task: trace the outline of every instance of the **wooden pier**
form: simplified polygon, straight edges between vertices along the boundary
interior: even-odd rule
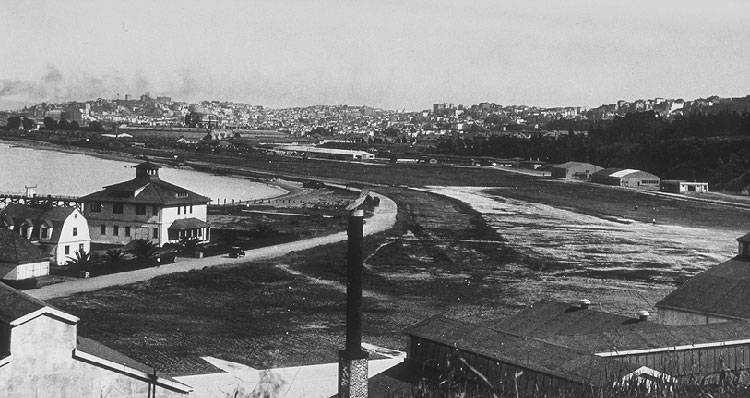
[[[79,197],[75,196],[45,194],[28,194],[15,192],[0,192],[0,204],[4,206],[10,203],[22,204],[35,207],[75,206],[83,212],[83,203],[79,201]]]

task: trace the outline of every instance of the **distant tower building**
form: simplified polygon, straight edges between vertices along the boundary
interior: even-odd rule
[[[45,113],[45,117],[48,117],[53,119],[56,121],[60,121],[63,116],[63,111],[58,109],[54,109],[49,111]]]

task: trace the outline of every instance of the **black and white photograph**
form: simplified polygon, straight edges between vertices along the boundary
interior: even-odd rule
[[[211,0],[0,0],[0,398],[750,398],[750,1],[743,0],[692,1],[530,0]]]

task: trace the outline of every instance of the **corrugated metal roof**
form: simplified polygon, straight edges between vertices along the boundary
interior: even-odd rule
[[[541,338],[558,335],[572,335],[587,334],[620,329],[650,329],[658,328],[662,326],[653,322],[641,321],[636,318],[598,311],[591,308],[585,309],[568,303],[553,301],[541,301],[501,321],[493,328],[506,332],[519,335]]]
[[[662,348],[694,344],[715,343],[750,338],[750,325],[745,322],[734,322],[707,325],[671,326],[610,313],[601,312],[593,309],[582,309],[565,303],[544,301],[536,303],[531,307],[516,314],[502,321],[494,328],[509,333],[538,338],[550,343],[590,353],[626,350]]]
[[[545,342],[537,339],[520,337],[487,328],[442,317],[438,316],[428,319],[407,330],[407,334],[439,343],[447,346],[474,353],[505,363],[561,378],[572,382],[602,386],[612,381],[611,377],[624,375],[636,370],[638,366],[607,358],[602,358]]]
[[[746,319],[750,319],[750,262],[737,257],[724,263],[715,266],[693,277],[656,304],[660,308],[669,308],[704,314],[709,314]]]
[[[663,348],[667,349],[675,347],[699,344],[728,342],[750,338],[750,325],[742,321],[736,322],[718,323],[707,325],[696,325],[674,326],[662,325],[658,328],[648,329],[623,329],[576,335],[554,335],[546,337],[543,341],[577,350],[593,353],[633,350],[642,350]]]

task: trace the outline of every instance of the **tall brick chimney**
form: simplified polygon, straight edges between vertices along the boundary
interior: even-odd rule
[[[739,246],[738,256],[745,261],[750,261],[750,233],[749,233],[737,239]]]
[[[349,215],[347,232],[348,238],[347,264],[346,346],[344,350],[339,351],[339,371],[338,398],[366,398],[368,394],[368,354],[361,349],[362,325],[362,302],[363,222],[364,214],[362,210],[355,209]]]

